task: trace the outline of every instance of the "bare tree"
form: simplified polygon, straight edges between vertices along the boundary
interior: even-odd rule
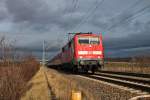
[[[29,56],[23,55],[22,53],[21,57],[16,50],[15,47],[15,41],[9,41],[4,37],[6,36],[2,36],[1,38],[0,36],[0,61],[1,59],[0,66],[0,100],[19,100],[24,91],[25,93],[27,89],[26,84],[39,69],[39,64],[33,55]],[[17,56],[23,60],[20,60],[16,59]]]

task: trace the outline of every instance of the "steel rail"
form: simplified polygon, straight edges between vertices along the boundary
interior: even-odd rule
[[[140,78],[136,80],[137,79],[133,78],[133,81],[131,77],[127,79],[127,77],[124,77],[118,78],[117,74],[116,76],[114,75],[110,76],[112,75],[104,75],[100,74],[96,74],[94,75],[83,75],[81,76],[88,77],[89,78],[98,80],[107,82],[115,84],[126,87],[131,88],[136,90],[140,90],[141,91],[150,93],[150,84],[146,84],[146,82],[141,82],[139,83]],[[142,81],[144,81],[143,79]]]
[[[101,76],[113,78],[118,79],[130,81],[134,82],[139,83],[150,85],[150,78],[139,77],[135,76],[123,75],[116,74],[104,73],[99,72],[99,73],[94,74],[96,75],[100,75]]]
[[[150,74],[138,73],[128,72],[124,72],[110,71],[98,71],[101,73],[115,74],[119,75],[123,75],[132,76],[144,78],[149,78],[150,80]]]

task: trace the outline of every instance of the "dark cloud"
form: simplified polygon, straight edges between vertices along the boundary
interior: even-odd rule
[[[150,37],[149,39],[150,35],[150,21],[149,21],[145,23],[141,23],[137,21],[132,25],[134,25],[132,29],[132,33],[128,33],[128,35],[126,37],[116,38],[105,39],[104,42],[105,40],[105,44],[106,48],[111,49],[119,50],[120,49],[126,49],[144,47],[150,47]],[[122,34],[121,32],[120,34]]]
[[[0,3],[0,21],[5,20],[8,16],[8,14],[7,9],[6,9],[4,0],[1,0]]]
[[[70,10],[66,10],[67,8],[65,0],[62,2],[63,1],[59,0],[56,2],[52,1],[48,1],[49,4],[47,4],[46,0],[26,0],[7,0],[6,3],[6,8],[7,8],[10,15],[11,17],[12,15],[12,21],[16,24],[18,24],[18,22],[20,27],[20,23],[24,26],[23,27],[31,28],[31,30],[38,30],[36,31],[43,30],[47,30],[46,26],[47,27],[50,29],[54,27],[52,26],[55,26],[61,29],[68,30],[70,30],[75,25],[80,22],[79,19],[81,18],[82,14],[81,12],[70,12]],[[60,4],[62,1],[61,7],[60,5],[56,5],[54,4],[59,4],[58,1],[61,1]]]
[[[104,39],[104,45],[107,52],[111,52],[111,55],[119,55],[117,56],[126,55],[135,54],[136,49],[141,48],[138,52],[147,51],[144,48],[150,47],[150,38],[149,40],[150,34],[150,23],[149,16],[150,18],[149,8],[140,13],[136,15],[136,13],[145,7],[150,4],[149,0],[127,0],[123,1],[117,0],[112,1],[106,0],[99,6],[97,8],[94,12],[89,12],[98,4],[97,0],[78,0],[76,7],[72,0],[12,0],[0,0],[0,32],[9,37],[18,41],[20,41],[16,43],[16,48],[21,51],[30,51],[39,52],[37,54],[42,51],[42,41],[45,40],[49,42],[49,47],[48,52],[58,52],[65,43],[67,41],[67,37],[66,32],[93,32],[97,33],[102,32]],[[81,25],[80,22],[84,22]]]
[[[42,47],[43,46],[38,45],[40,46],[28,47],[16,47],[16,50],[21,51],[32,52],[36,52],[34,51],[39,52],[43,52]],[[50,48],[46,49],[46,52],[57,52],[61,50],[61,48],[56,45],[57,46],[51,46]]]
[[[127,35],[123,37],[122,37],[104,38],[104,44],[107,54],[109,54],[109,56],[122,56],[127,57],[127,56],[144,55],[150,55],[150,51],[149,53],[150,47],[150,37],[149,39],[150,35],[150,21],[148,21],[145,23],[137,21],[135,21],[128,29],[128,31],[123,31],[117,34],[122,34],[126,32],[127,32]]]
[[[116,49],[114,50],[125,49],[135,48],[144,47],[150,47],[150,41],[149,37],[150,37],[149,31],[146,33],[133,34],[131,35],[126,37],[120,38],[112,38],[108,40],[109,39],[105,40],[104,41],[104,45],[105,45],[107,49]]]
[[[17,22],[28,21],[34,22],[35,18],[36,17],[39,10],[43,8],[41,7],[44,6],[42,1],[38,0],[34,1],[32,0],[7,0],[6,2],[6,6],[9,12],[13,17],[13,21]]]

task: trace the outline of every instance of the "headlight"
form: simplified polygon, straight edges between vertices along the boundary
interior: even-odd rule
[[[81,56],[79,56],[79,58],[84,58]]]
[[[83,65],[85,63],[82,61],[80,61],[80,64]]]
[[[80,55],[84,54],[88,54],[88,51],[78,51],[79,56]]]
[[[97,54],[101,55],[102,53],[102,51],[93,51],[93,54]]]

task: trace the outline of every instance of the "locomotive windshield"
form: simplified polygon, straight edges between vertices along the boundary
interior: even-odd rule
[[[79,37],[78,42],[81,44],[99,44],[100,43],[99,38],[100,37]]]

